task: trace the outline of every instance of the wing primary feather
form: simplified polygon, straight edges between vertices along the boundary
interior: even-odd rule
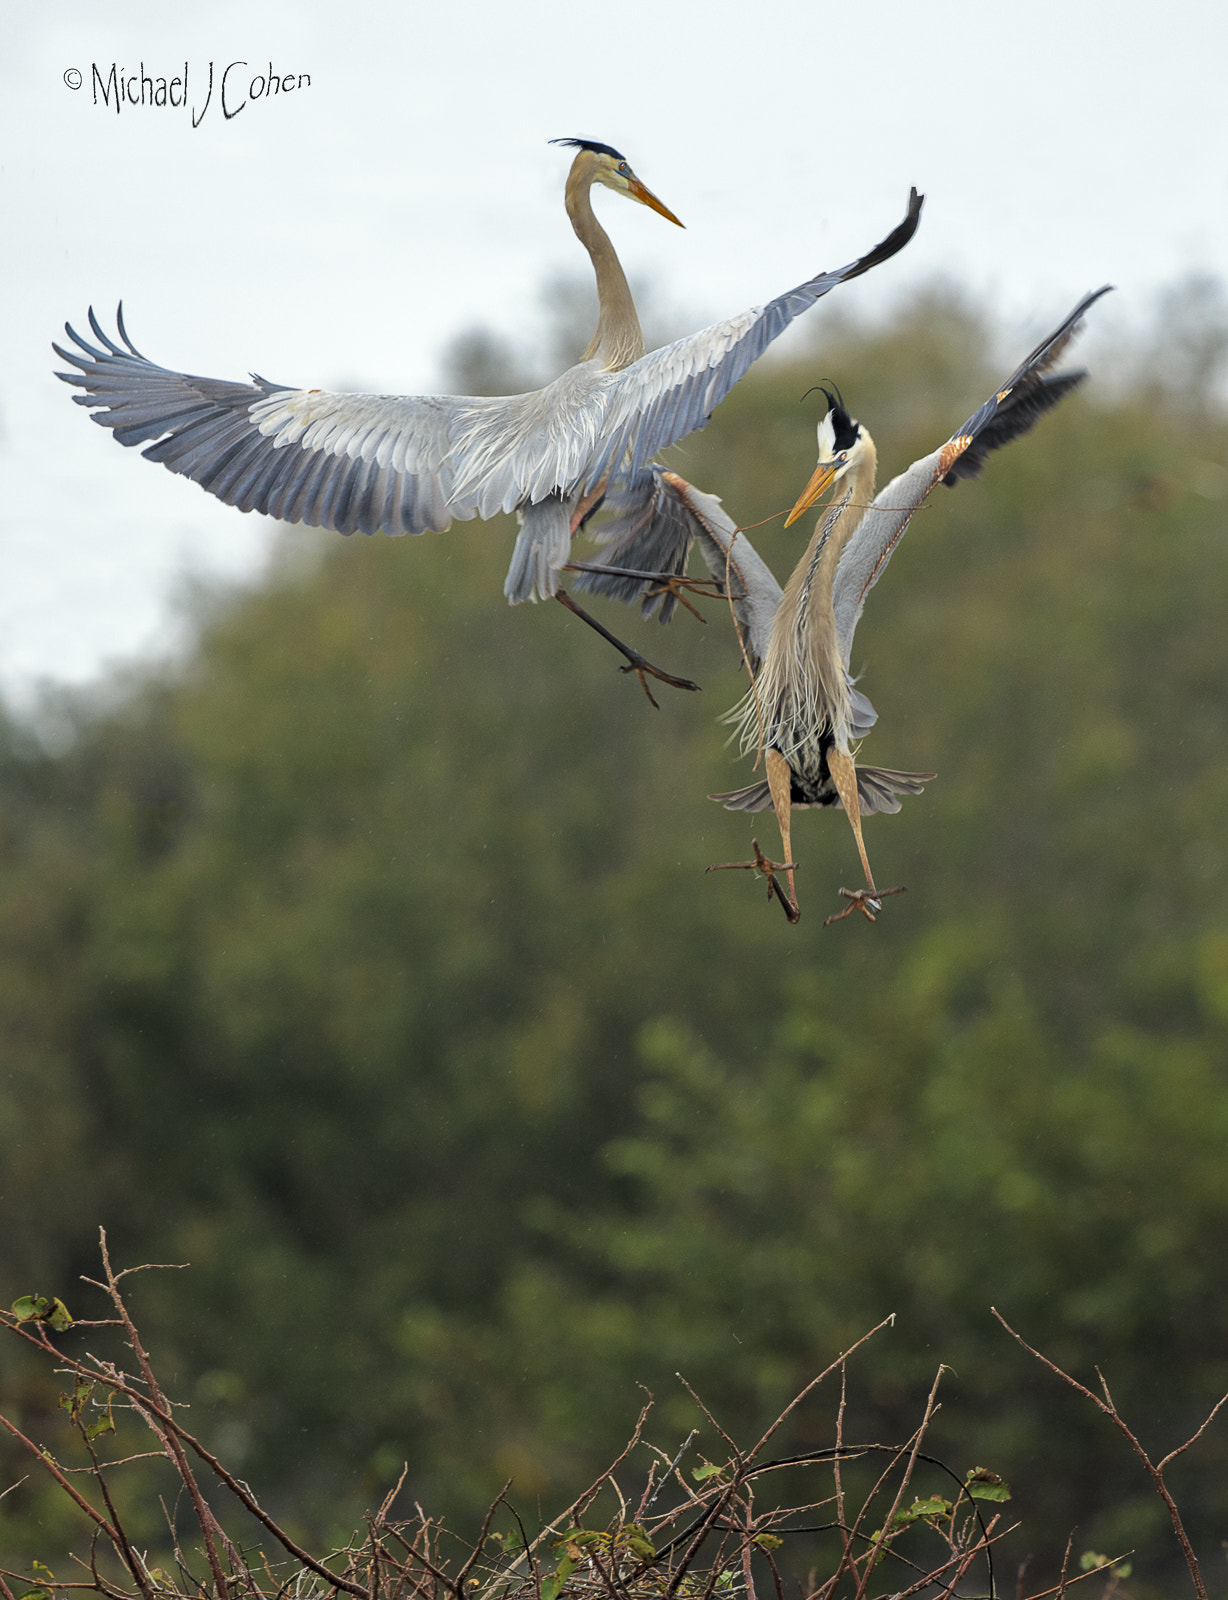
[[[1051,376],[1022,384],[1012,392],[1006,401],[997,406],[989,420],[974,433],[972,442],[941,480],[947,487],[953,487],[957,481],[979,477],[991,452],[1028,432],[1043,415],[1054,407],[1087,377],[1085,370]]]

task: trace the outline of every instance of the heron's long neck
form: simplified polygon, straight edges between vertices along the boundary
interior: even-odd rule
[[[565,194],[566,207],[575,233],[590,255],[595,272],[599,304],[598,327],[582,359],[599,358],[607,371],[620,371],[642,357],[645,349],[641,329],[626,278],[611,241],[592,210],[589,193],[590,181],[585,173],[573,170],[568,179]]]
[[[836,628],[832,597],[833,583],[840,556],[862,520],[875,491],[876,450],[863,429],[863,449],[855,465],[839,483],[834,501],[821,515],[810,543],[787,583],[773,625],[771,640],[759,683],[775,701],[782,722],[792,724],[795,750],[818,737],[826,723],[842,744],[846,740],[849,705],[844,663]],[[788,743],[788,728],[781,731]]]

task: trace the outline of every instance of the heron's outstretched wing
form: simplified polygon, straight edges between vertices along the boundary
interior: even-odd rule
[[[719,498],[696,489],[676,474],[653,468],[659,496],[672,501],[670,517],[686,520],[688,542],[696,539],[712,576],[730,598],[738,630],[753,671],[757,671],[768,646],[773,620],[783,592],[769,568],[722,507]]]
[[[907,218],[877,249],[834,273],[822,274],[761,308],[727,320],[615,373],[593,360],[579,363],[543,389],[511,397],[386,396],[284,388],[255,377],[253,384],[222,382],[165,369],[147,360],[128,339],[120,307],[118,345],[89,313],[97,347],[66,327],[75,349],[54,348],[75,370],[58,376],[85,392],[73,396],[125,445],[146,444],[144,455],[193,480],[226,503],[286,520],[351,532],[419,533],[447,528],[451,520],[520,510],[523,524],[505,590],[513,602],[554,592],[570,534],[572,514],[585,491],[609,479],[616,485],[631,479],[632,501],[655,488],[644,469],[653,452],[705,423],[715,405],[785,326],[830,288],[875,266],[903,247],[915,230],[922,200],[913,190]],[[674,560],[685,562],[685,543]]]
[[[142,454],[197,482],[229,505],[344,533],[384,531],[395,535],[445,529],[453,517],[489,516],[546,498],[582,478],[596,445],[609,379],[594,363],[580,364],[544,390],[507,398],[352,394],[287,388],[258,377],[250,384],[220,381],[163,368],[143,357],[126,334],[121,306],[118,319],[122,346],[105,334],[91,309],[88,319],[101,349],[67,327],[76,348],[53,347],[78,370],[58,375],[85,392],[73,396],[125,446],[149,442]],[[567,431],[557,428],[559,415],[570,419]]]
[[[1056,330],[1040,343],[1004,384],[939,449],[920,459],[880,491],[841,555],[833,583],[833,605],[838,638],[847,670],[855,630],[868,593],[883,571],[913,515],[939,481],[952,486],[961,478],[978,476],[989,453],[1023,434],[1086,376],[1083,372],[1047,375],[1076,334],[1083,315],[1112,286],[1106,286],[1084,297]]]
[[[765,304],[649,353],[615,376],[606,402],[605,451],[596,475],[609,468],[620,470],[624,457],[633,476],[660,450],[704,426],[717,404],[791,322],[830,290],[872,269],[902,250],[917,230],[923,199],[913,187],[905,219],[871,251],[836,271],[821,273]]]

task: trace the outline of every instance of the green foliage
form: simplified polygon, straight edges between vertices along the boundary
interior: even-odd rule
[[[997,1474],[983,1467],[975,1467],[968,1472],[964,1486],[966,1492],[971,1499],[997,1503],[1009,1501],[1011,1497],[1009,1485]]]
[[[73,1319],[60,1299],[42,1296],[26,1295],[14,1302],[11,1309],[19,1323],[33,1322],[43,1324],[58,1333],[66,1331],[73,1323]]]
[[[1115,1561],[1106,1555],[1087,1550],[1080,1558],[1079,1565],[1081,1571],[1086,1572],[1109,1570],[1114,1577],[1122,1579],[1130,1577],[1133,1570],[1133,1564],[1128,1561]]]
[[[741,1426],[771,1414],[838,1350],[893,1310],[897,1327],[851,1401],[864,1439],[896,1430],[943,1361],[955,1368],[933,1435],[945,1457],[997,1462],[1034,1539],[1061,1546],[1070,1525],[1154,1568],[1168,1550],[1163,1514],[1106,1446],[1105,1430],[1005,1343],[990,1304],[1072,1370],[1098,1359],[1146,1437],[1174,1437],[1228,1387],[1216,1269],[1228,1220],[1228,766],[1228,616],[1223,513],[1228,434],[1201,367],[1196,408],[1088,391],[915,519],[859,629],[854,665],[880,714],[866,757],[941,778],[866,834],[879,881],[910,886],[873,926],[820,927],[857,862],[840,814],[803,813],[794,828],[804,920],[793,930],[748,876],[702,870],[746,855],[753,824],[703,798],[747,780],[716,719],[742,692],[737,652],[721,608],[659,630],[614,607],[603,615],[664,665],[705,685],[653,711],[598,640],[556,606],[509,610],[499,598],[511,528],[461,523],[441,539],[327,541],[295,529],[266,585],[201,606],[199,644],[185,667],[60,710],[73,739],[52,756],[10,719],[0,722],[0,1271],[12,1295],[89,1271],[99,1221],[127,1260],[191,1261],[192,1272],[140,1285],[169,1361],[201,1374],[191,1395],[198,1432],[218,1428],[235,1468],[279,1483],[309,1521],[342,1532],[408,1460],[411,1493],[448,1515],[473,1513],[511,1476],[520,1503],[573,1482],[625,1439],[638,1382],[656,1391],[663,1426],[690,1428],[678,1371]],[[880,330],[835,327],[818,358],[754,373],[670,462],[751,524],[788,506],[813,464],[814,380],[833,376],[878,442],[884,479],[947,435],[1021,352],[990,360],[986,327],[949,295],[931,295]],[[21,1554],[57,1516],[27,1487],[0,1501],[0,1542]],[[1189,1524],[1205,1539],[1228,1454],[1212,1430],[1188,1487]],[[34,1433],[58,1403],[44,1376],[10,1358],[4,1385]],[[752,536],[779,573],[802,547],[776,525]]]

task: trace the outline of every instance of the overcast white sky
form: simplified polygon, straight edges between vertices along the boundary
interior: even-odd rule
[[[173,642],[168,599],[185,573],[256,573],[275,531],[113,443],[54,378],[49,341],[93,303],[108,320],[122,296],[133,340],[156,362],[233,379],[252,369],[288,384],[414,392],[437,386],[441,351],[455,333],[479,320],[509,333],[535,327],[543,281],[586,264],[560,204],[568,153],[547,146],[552,136],[580,134],[614,144],[687,225],[685,233],[609,195],[602,210],[626,267],[696,325],[742,309],[863,251],[898,221],[913,182],[929,197],[918,239],[891,264],[838,292],[846,306],[870,314],[938,273],[995,302],[1026,345],[1088,288],[1114,281],[1112,318],[1141,323],[1158,289],[1197,269],[1228,277],[1228,8],[1219,0],[1028,0],[1027,5],[943,0],[794,0],[452,1],[171,3],[161,0],[59,0],[43,7],[8,5],[0,26],[5,357],[0,380],[0,692],[23,697],[38,680],[84,681],[112,662]],[[92,68],[180,77],[187,62],[187,107],[95,105]],[[278,76],[309,74],[310,86],[256,100],[248,88],[271,64]],[[482,537],[482,524],[466,523],[447,537]]]

